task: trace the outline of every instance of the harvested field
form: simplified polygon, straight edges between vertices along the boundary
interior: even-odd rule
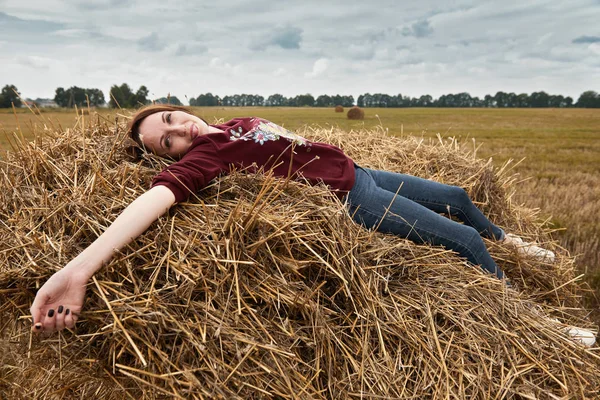
[[[573,325],[589,327],[580,297],[583,289],[577,281],[572,257],[556,243],[531,210],[513,205],[515,179],[509,162],[499,169],[473,156],[464,145],[452,139],[395,138],[378,129],[349,132],[333,129],[309,129],[301,135],[341,146],[358,164],[413,174],[464,187],[488,217],[508,231],[539,241],[558,254],[553,266],[521,258],[511,249],[486,240],[491,253],[516,287],[515,291],[443,248],[420,246],[393,236],[365,231],[347,216],[344,206],[326,189],[260,175],[236,173],[218,180],[191,201],[177,206],[122,252],[90,282],[83,314],[76,331],[42,337],[32,336],[28,311],[36,290],[48,277],[93,241],[128,203],[144,191],[166,161],[151,157],[138,164],[127,158],[122,124],[82,123],[75,129],[48,132],[33,143],[21,143],[1,162],[0,185],[0,269],[1,339],[0,393],[9,398],[360,398],[593,398],[599,396],[600,360],[597,350],[587,350],[567,339],[562,326],[547,320],[546,313]]]

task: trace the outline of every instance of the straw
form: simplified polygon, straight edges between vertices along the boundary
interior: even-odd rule
[[[362,166],[401,172],[464,187],[488,217],[506,230],[540,242],[558,254],[555,264],[544,264],[518,255],[512,248],[485,239],[491,254],[515,286],[512,290],[447,249],[416,244],[394,236],[368,231],[351,221],[345,207],[327,188],[278,179],[266,174],[236,173],[220,178],[188,202],[175,207],[105,265],[90,284],[77,328],[59,335],[31,336],[29,308],[38,287],[94,240],[128,204],[148,188],[152,177],[169,162],[149,155],[142,163],[127,158],[123,126],[94,117],[74,128],[54,132],[32,144],[16,138],[15,149],[0,161],[0,292],[1,334],[0,397],[13,399],[130,398],[316,399],[361,398],[594,398],[599,396],[600,358],[596,350],[586,350],[564,335],[565,324],[592,327],[580,302],[583,287],[574,271],[573,258],[555,242],[535,212],[512,202],[518,179],[508,163],[500,168],[474,156],[472,144],[445,138],[390,137],[383,129],[350,131],[312,127],[300,132],[303,136],[337,145]],[[552,323],[547,316],[559,318],[564,324]]]

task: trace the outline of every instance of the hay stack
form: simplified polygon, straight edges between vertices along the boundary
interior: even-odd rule
[[[152,157],[139,165],[125,158],[122,125],[117,133],[104,124],[93,124],[84,128],[51,133],[36,143],[18,144],[0,170],[0,242],[0,273],[1,335],[0,398],[223,398],[504,398],[597,397],[600,380],[600,359],[597,352],[586,350],[568,340],[557,327],[541,315],[545,312],[583,326],[586,312],[578,307],[580,289],[574,280],[572,259],[553,242],[545,243],[559,253],[556,266],[536,264],[497,244],[488,242],[492,254],[521,291],[507,290],[502,284],[444,249],[417,245],[393,236],[369,232],[353,223],[340,203],[324,188],[239,173],[220,179],[191,202],[176,207],[121,253],[90,282],[81,321],[76,331],[39,338],[30,334],[29,310],[36,288],[105,230],[123,208],[145,189],[164,161]],[[431,143],[415,138],[392,138],[381,131],[355,132],[315,129],[302,134],[342,146],[359,164],[409,173],[464,186],[493,220],[510,231],[549,241],[549,236],[530,211],[510,205],[514,176],[468,154],[452,139]]]
[[[357,106],[354,106],[348,110],[347,114],[347,118],[351,120],[363,120],[364,118],[364,110]]]
[[[345,110],[344,109],[342,105],[336,105],[335,108],[335,112],[337,113],[341,113]]]

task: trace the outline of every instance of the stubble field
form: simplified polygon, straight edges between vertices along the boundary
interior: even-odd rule
[[[382,109],[366,109],[365,121],[348,121],[344,113],[336,113],[331,109],[307,108],[195,108],[196,113],[209,121],[244,116],[259,116],[294,130],[305,126],[318,125],[322,127],[338,126],[345,130],[371,128],[380,125],[395,135],[412,135],[435,138],[438,134],[444,137],[453,136],[467,142],[480,158],[492,158],[494,166],[501,167],[510,159],[512,171],[519,175],[518,189],[512,203],[540,209],[539,217],[555,229],[555,237],[563,247],[576,256],[576,264],[596,293],[600,294],[600,196],[600,110],[588,109],[440,109],[434,108]],[[52,130],[65,129],[82,122],[72,110],[43,110],[39,116],[20,109],[15,112],[11,110],[0,110],[0,155],[10,149],[10,138],[17,134],[29,139],[46,129]],[[102,119],[113,122],[131,113],[125,110],[102,110],[84,115],[84,123],[90,119]],[[597,300],[589,295],[590,307],[597,308]]]

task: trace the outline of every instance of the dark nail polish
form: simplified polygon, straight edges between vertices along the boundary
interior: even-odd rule
[[[54,315],[54,309],[50,309],[48,312],[48,317],[53,317]]]
[[[63,312],[63,307],[61,304],[58,308],[58,312],[59,314]]]
[[[37,324],[39,325],[35,325],[35,329],[39,329],[37,330],[41,329],[41,325]]]
[[[70,311],[70,309],[67,309],[65,313],[65,315],[69,315]]]

